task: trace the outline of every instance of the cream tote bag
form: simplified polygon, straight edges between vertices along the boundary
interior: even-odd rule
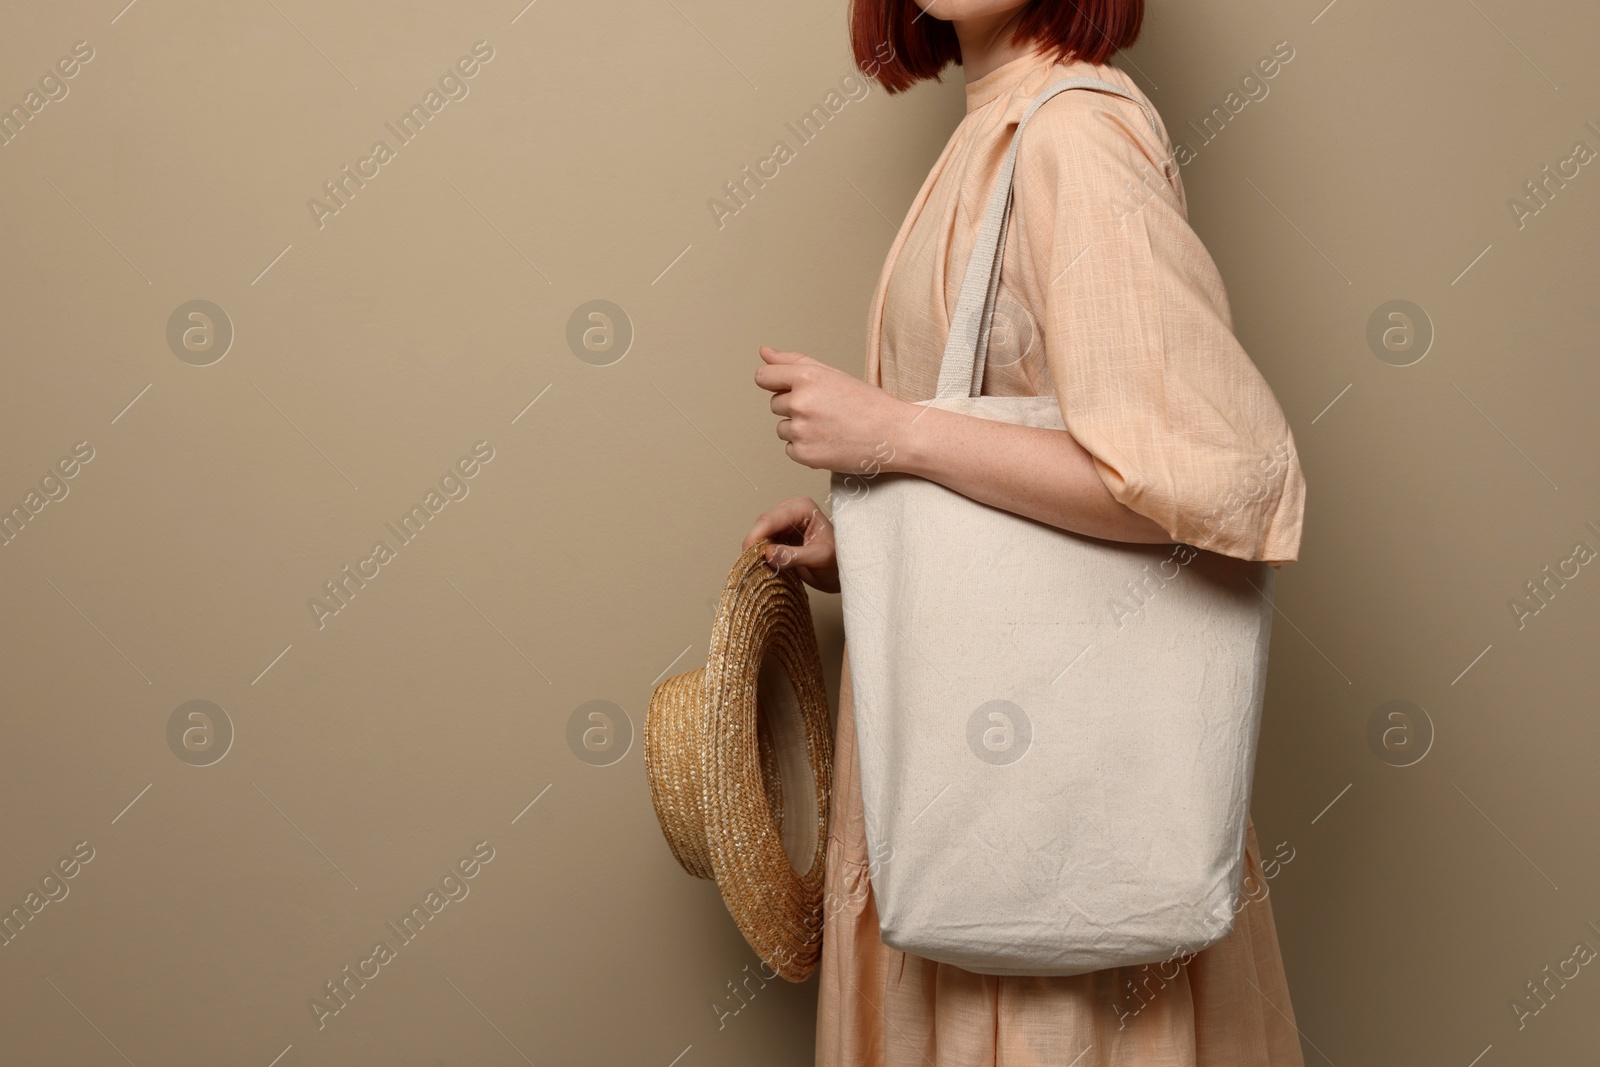
[[[832,495],[873,889],[884,943],[901,951],[989,974],[1068,975],[1192,954],[1226,937],[1235,923],[1272,612],[1273,568],[1182,545],[1134,545],[1080,536],[994,508],[914,476],[883,473],[872,478],[834,474]],[[988,419],[1064,430],[1055,397],[980,397],[989,325],[1010,207],[1017,140],[1035,109],[1058,92],[1083,87],[1137,99],[1111,82],[1081,77],[1056,82],[1035,98],[1017,127],[970,260],[943,359],[938,397],[924,403]]]

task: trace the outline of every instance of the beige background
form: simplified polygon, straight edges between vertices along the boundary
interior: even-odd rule
[[[704,660],[714,594],[754,515],[786,495],[825,492],[825,477],[786,462],[751,374],[764,341],[861,371],[867,299],[898,222],[964,106],[960,71],[894,100],[877,90],[851,103],[720,230],[706,204],[850,71],[842,6],[682,1],[334,5],[115,1],[10,6],[0,38],[0,104],[18,103],[78,40],[94,55],[0,152],[0,334],[5,344],[0,505],[13,507],[81,440],[94,456],[0,553],[6,604],[0,762],[0,909],[19,908],[80,841],[94,853],[0,952],[0,1062],[23,1064],[807,1064],[816,985],[730,988],[755,962],[707,884],[677,868],[654,822],[637,735],[652,682]],[[1507,201],[1581,142],[1600,150],[1600,11],[1580,1],[1155,0],[1142,44],[1124,60],[1177,134],[1202,121],[1281,40],[1296,56],[1183,170],[1193,218],[1228,282],[1240,334],[1294,423],[1310,488],[1302,561],[1283,570],[1254,811],[1265,853],[1291,854],[1270,882],[1308,1064],[1568,1064],[1600,1045],[1600,972],[1585,966],[1519,1029],[1511,1000],[1600,934],[1595,699],[1600,580],[1587,565],[1520,629],[1508,601],[1600,533],[1592,314],[1600,167],[1589,163],[1520,229]],[[467,487],[319,630],[307,605],[480,440],[495,450]],[[307,205],[480,40],[494,50],[468,86],[319,230]],[[322,1029],[308,1004],[482,840],[495,858]],[[1396,298],[1421,305],[1437,336],[1420,363],[1391,366],[1366,343],[1368,316]],[[621,361],[595,367],[568,348],[567,319],[592,298],[620,305],[636,335]],[[194,367],[168,347],[167,319],[196,298],[219,304],[236,333],[224,359]],[[1395,768],[1366,739],[1373,712],[1395,698],[1424,707],[1435,735],[1421,763]],[[620,761],[593,767],[568,745],[568,720],[588,700],[614,701],[635,731]],[[168,742],[174,709],[197,698],[221,706],[235,733],[221,760],[193,767]],[[838,603],[815,597],[833,681],[837,678]]]

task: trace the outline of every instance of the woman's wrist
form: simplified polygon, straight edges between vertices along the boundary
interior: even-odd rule
[[[884,440],[888,446],[889,458],[882,463],[885,470],[928,478],[929,470],[929,425],[949,413],[921,404],[897,399],[884,429]]]

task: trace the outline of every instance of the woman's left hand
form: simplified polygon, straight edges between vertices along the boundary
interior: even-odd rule
[[[895,437],[902,436],[912,417],[911,405],[841,370],[796,352],[781,352],[763,344],[758,351],[764,364],[755,371],[755,384],[773,393],[769,408],[782,417],[776,428],[777,436],[786,442],[785,451],[790,458],[806,467],[853,473],[872,463],[886,470],[885,454],[891,457],[899,450]]]

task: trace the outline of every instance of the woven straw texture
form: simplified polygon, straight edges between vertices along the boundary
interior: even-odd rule
[[[806,589],[791,569],[775,573],[763,556],[765,538],[740,554],[727,578],[716,615],[707,665],[664,680],[653,691],[643,732],[646,768],[656,813],[673,854],[692,876],[714,879],[729,912],[753,950],[780,976],[795,983],[807,979],[819,962],[822,935],[822,900],[832,772],[832,725]],[[804,730],[804,744],[815,787],[814,799],[798,798],[800,812],[816,811],[815,844],[806,873],[797,873],[782,844],[784,797],[774,732],[757,698],[760,667],[768,655],[782,665],[793,685]]]

